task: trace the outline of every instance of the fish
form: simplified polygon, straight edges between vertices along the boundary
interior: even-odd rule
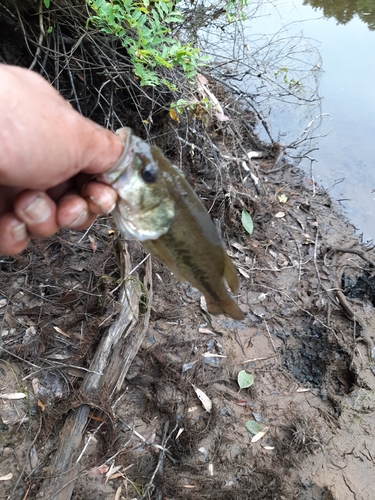
[[[227,291],[226,282],[234,295],[238,292],[239,284],[236,268],[226,252],[216,227],[201,201],[187,181],[182,171],[168,160],[157,146],[151,145],[133,134],[130,128],[125,127],[116,131],[124,143],[124,149],[121,157],[111,169],[97,177],[99,181],[108,184],[118,192],[118,198],[116,206],[112,213],[117,228],[128,239],[135,239],[141,242],[145,249],[157,258],[171,270],[177,279],[183,282],[187,281],[201,292],[205,298],[208,312],[214,315],[225,313],[235,320],[243,320],[246,316]]]

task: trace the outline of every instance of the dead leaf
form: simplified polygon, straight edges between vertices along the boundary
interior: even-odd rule
[[[30,460],[30,464],[32,469],[36,469],[36,468],[38,464],[38,454],[34,444],[30,450],[29,458]]]
[[[96,467],[95,467],[89,471],[92,474],[101,474],[99,475],[105,474],[107,473],[109,469],[108,465],[104,464],[103,465]]]
[[[208,84],[208,80],[207,79],[204,75],[200,74],[198,74],[197,77],[197,79],[201,84],[206,85]]]
[[[263,436],[267,433],[268,429],[269,428],[265,428],[264,430],[259,432],[255,435],[253,437],[251,440],[252,443],[254,443],[258,441],[263,438]]]
[[[200,299],[200,306],[203,311],[208,314],[207,305],[205,297],[202,295]]]
[[[177,112],[176,113],[175,109],[170,109],[169,111],[169,115],[172,120],[179,122],[179,118]]]
[[[66,333],[57,326],[53,326],[53,327],[55,330],[57,332],[66,337],[70,338],[70,335]]]
[[[97,248],[96,239],[94,235],[90,234],[88,235],[90,243],[90,247],[94,253],[96,252]]]
[[[11,473],[8,474],[0,477],[0,481],[5,481],[9,480],[13,478],[13,474]]]
[[[236,242],[232,242],[231,245],[232,246],[238,250],[243,253],[246,253],[248,250],[246,246],[239,244],[241,243]]]
[[[38,398],[37,404],[40,408],[43,413],[45,410],[45,406],[41,400],[39,399]]]
[[[199,329],[199,333],[207,334],[216,335],[216,334],[209,329],[207,328],[200,327]]]
[[[114,465],[114,463],[112,463],[109,469],[106,473],[106,482],[110,479],[111,479],[113,475],[118,473],[122,468],[122,466],[121,465],[117,466]]]
[[[243,268],[238,267],[238,272],[243,276],[248,279],[250,278],[250,276],[247,272],[242,269]]]
[[[38,378],[34,378],[32,381],[32,383],[33,391],[35,395],[39,392],[40,392],[41,387],[40,380]]]
[[[123,474],[121,473],[116,473],[112,475],[107,479],[110,481],[115,479],[119,477],[123,477]]]
[[[247,401],[245,400],[236,400],[235,403],[236,405],[241,406],[245,406],[247,405]]]
[[[103,419],[99,417],[94,415],[95,414],[89,414],[89,418],[96,421],[100,422],[104,422],[104,420]]]
[[[206,411],[210,413],[212,408],[212,403],[210,399],[203,391],[192,384],[192,386],[203,406]]]
[[[4,394],[0,394],[0,398],[2,399],[11,400],[16,400],[26,398],[26,394],[22,393],[6,393]]]

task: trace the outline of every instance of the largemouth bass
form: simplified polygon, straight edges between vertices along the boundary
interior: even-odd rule
[[[182,172],[165,158],[158,147],[150,145],[133,134],[130,128],[124,128],[117,131],[124,143],[123,155],[109,171],[99,176],[97,179],[112,186],[118,193],[118,201],[113,214],[116,225],[126,238],[140,240],[145,249],[162,261],[180,281],[188,281],[205,296],[208,311],[213,314],[225,313],[237,320],[244,320],[244,314],[227,292],[225,280],[233,293],[237,292],[239,284],[236,269],[226,252],[216,228],[204,206],[186,180]]]

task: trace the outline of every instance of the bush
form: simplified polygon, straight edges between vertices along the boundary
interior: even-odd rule
[[[183,22],[183,18],[173,1],[157,0],[141,0],[137,1],[131,0],[86,0],[89,6],[95,11],[95,15],[89,18],[88,22],[92,23],[105,33],[118,37],[128,53],[134,66],[134,72],[140,79],[140,84],[154,86],[164,82],[170,88],[174,88],[173,84],[164,78],[160,78],[157,72],[157,68],[173,68],[177,66],[182,68],[189,80],[197,74],[199,67],[208,59],[201,55],[199,49],[192,47],[189,43],[183,44],[171,36],[173,25]]]

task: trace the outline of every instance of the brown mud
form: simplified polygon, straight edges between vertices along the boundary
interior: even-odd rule
[[[62,439],[64,424],[85,405],[90,410],[73,463],[79,474],[73,482],[72,499],[108,499],[323,500],[370,500],[374,498],[375,357],[374,342],[375,312],[375,252],[365,245],[329,196],[282,156],[278,145],[263,145],[253,133],[254,115],[245,105],[237,109],[223,89],[210,82],[215,93],[227,106],[229,122],[217,122],[214,116],[196,116],[178,124],[180,135],[172,134],[167,112],[151,128],[154,141],[182,168],[219,227],[228,250],[239,271],[241,284],[237,301],[246,314],[245,322],[237,322],[222,316],[210,318],[200,307],[200,294],[187,284],[180,284],[162,264],[152,262],[152,301],[148,303],[146,289],[140,296],[140,318],[151,307],[147,331],[122,385],[112,390],[110,379],[94,392],[83,391],[82,384],[104,335],[119,313],[119,291],[123,285],[123,243],[107,218],[100,218],[87,232],[63,231],[49,239],[33,242],[21,256],[0,258],[1,353],[0,366],[0,499],[19,500],[46,498],[44,487],[54,482],[58,474],[51,466]],[[3,61],[16,63],[13,44],[23,42],[18,28],[7,21],[7,32],[13,35],[1,44]],[[142,246],[132,241],[127,251],[136,270],[132,279],[142,281],[146,273]],[[255,376],[251,388],[238,390],[237,375],[242,369]],[[252,215],[255,230],[251,236],[243,229],[240,216],[244,208]],[[206,411],[195,390],[200,389],[212,404],[211,412]],[[244,426],[249,420],[258,423],[258,441]],[[245,160],[243,152],[262,151],[262,159]],[[248,178],[241,162],[245,161],[253,176]],[[80,80],[78,68],[73,68],[76,82]],[[24,55],[26,67],[32,62]],[[143,101],[145,114],[151,112]],[[7,394],[20,399],[4,399]],[[82,100],[89,109],[90,100]]]

